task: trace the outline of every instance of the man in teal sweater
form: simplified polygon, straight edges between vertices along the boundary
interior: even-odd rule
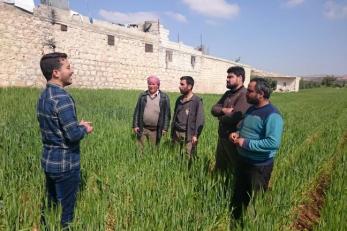
[[[239,219],[242,214],[242,210],[247,207],[253,192],[262,191],[267,190],[273,167],[274,157],[280,146],[283,129],[283,119],[276,107],[273,106],[269,100],[271,93],[271,87],[265,79],[259,78],[254,78],[249,83],[246,96],[247,102],[253,105],[247,111],[243,120],[240,125],[238,131],[230,134],[229,138],[237,147],[238,154],[235,175],[235,181],[234,194],[231,205],[234,208],[232,214],[235,219]]]

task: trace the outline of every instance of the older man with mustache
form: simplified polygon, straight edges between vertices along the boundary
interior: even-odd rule
[[[159,145],[162,135],[166,133],[168,130],[171,117],[170,106],[170,101],[168,95],[159,89],[160,85],[160,79],[156,76],[152,75],[147,78],[148,89],[140,94],[134,111],[133,118],[133,126],[132,124],[133,131],[137,136],[137,140],[143,150],[146,140],[153,144]]]

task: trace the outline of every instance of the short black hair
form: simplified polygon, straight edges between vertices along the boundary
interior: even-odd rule
[[[227,71],[228,74],[232,73],[236,75],[237,76],[242,76],[242,82],[246,81],[245,80],[245,71],[243,67],[241,66],[231,66],[233,67],[229,67]]]
[[[257,93],[263,93],[264,98],[269,99],[272,92],[272,89],[269,82],[266,79],[257,77],[250,80],[250,82],[256,82],[256,84],[255,88]]]
[[[190,76],[183,76],[179,79],[182,81],[182,80],[186,80],[187,84],[191,85],[193,89],[194,83],[194,79]]]
[[[51,80],[52,76],[53,70],[59,69],[62,65],[61,61],[64,59],[67,59],[67,54],[58,52],[52,52],[54,53],[50,53],[43,55],[40,61],[40,64],[41,70],[47,81]]]

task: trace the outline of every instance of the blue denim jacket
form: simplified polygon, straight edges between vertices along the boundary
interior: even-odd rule
[[[79,125],[77,118],[74,100],[62,87],[49,83],[48,83],[45,90],[42,92],[37,104],[37,116],[39,123],[42,137],[43,149],[41,161],[41,164],[45,172],[53,173],[57,173],[80,169],[80,140],[86,135],[86,130],[84,126]]]

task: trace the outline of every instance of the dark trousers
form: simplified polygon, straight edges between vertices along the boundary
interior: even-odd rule
[[[242,160],[238,156],[236,163],[234,175],[235,179],[233,197],[231,201],[232,213],[235,220],[241,218],[244,209],[246,209],[251,199],[253,193],[255,194],[260,191],[265,191],[268,189],[268,185],[271,175],[273,168],[273,162],[263,166],[257,166],[249,164]]]
[[[46,189],[48,200],[48,207],[54,206],[58,203],[60,203],[62,207],[61,223],[63,227],[67,227],[69,223],[71,223],[73,219],[74,215],[74,210],[76,202],[78,189],[80,182],[80,170],[74,170],[69,172],[57,173],[49,173],[45,172],[46,178]]]
[[[235,145],[230,141],[228,139],[222,138],[219,137],[217,146],[216,155],[216,159],[215,170],[228,175],[229,173],[234,171],[235,165],[235,158],[237,154],[237,150]]]

